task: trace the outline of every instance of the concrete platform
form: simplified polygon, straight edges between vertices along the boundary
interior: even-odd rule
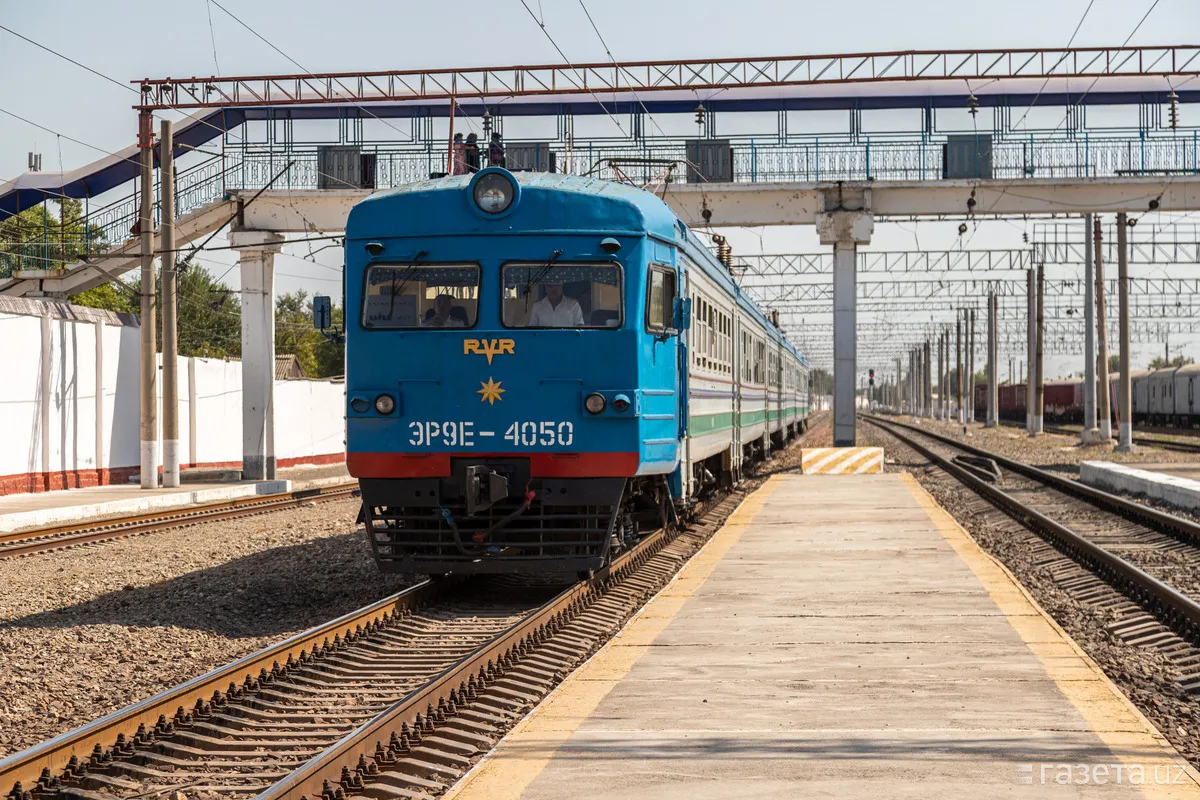
[[[815,797],[1030,798],[1200,797],[1200,779],[1073,642],[908,475],[855,476],[777,475],[744,503],[723,529],[619,635],[557,689],[446,796],[460,800],[595,798],[810,798]]]
[[[112,485],[47,492],[0,496],[0,533],[48,526],[70,521],[80,521],[177,508],[206,503],[316,488],[350,480],[344,464],[333,466],[292,468],[280,471],[280,479],[271,481],[187,482],[180,488],[142,490],[138,484]]]
[[[1200,463],[1160,463],[1130,464],[1099,461],[1085,461],[1080,464],[1080,482],[1106,491],[1141,494],[1190,510],[1200,510]]]

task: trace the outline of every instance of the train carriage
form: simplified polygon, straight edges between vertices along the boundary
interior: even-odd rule
[[[763,456],[807,424],[808,366],[774,323],[743,294],[729,273],[659,198],[636,188],[594,179],[489,168],[474,175],[440,178],[376,194],[351,210],[346,237],[347,464],[362,486],[364,514],[375,559],[384,571],[435,573],[589,571],[602,567],[617,550],[683,514],[708,486],[739,480],[745,459]]]

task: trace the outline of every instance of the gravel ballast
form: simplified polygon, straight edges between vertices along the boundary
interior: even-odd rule
[[[363,534],[355,524],[359,500],[339,500],[246,518],[202,524],[65,551],[0,561],[0,718],[0,758],[71,729],[309,627],[365,605],[402,588],[399,578],[378,573]]]

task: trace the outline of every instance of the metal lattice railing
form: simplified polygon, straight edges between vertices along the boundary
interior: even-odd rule
[[[815,136],[783,140],[754,137],[730,138],[724,179],[739,183],[818,182],[844,180],[939,180],[946,174],[943,141],[922,136],[891,134],[878,137]],[[1067,136],[1006,136],[990,140],[992,179],[1064,178],[1104,178],[1145,175],[1171,176],[1200,173],[1200,135],[1193,130],[1179,132]],[[259,189],[268,186],[285,190],[313,190],[351,184],[321,173],[319,145],[238,144],[226,141],[224,153],[181,171],[177,178],[176,209],[180,217],[223,197],[230,189]],[[85,205],[83,217],[66,224],[0,228],[0,278],[21,270],[63,268],[121,245],[132,236],[138,208],[138,196],[137,191],[93,210]],[[545,142],[559,172],[652,185],[704,180],[698,166],[689,162],[684,140],[648,139],[637,141]],[[372,155],[373,174],[362,175],[352,188],[391,188],[445,172],[447,151],[439,144],[426,142],[412,145],[384,144],[360,146],[360,153]]]

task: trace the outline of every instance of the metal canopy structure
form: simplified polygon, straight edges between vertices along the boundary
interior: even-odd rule
[[[643,95],[679,94],[678,100],[695,104],[698,92],[749,91],[743,101],[778,102],[789,97],[777,89],[887,85],[886,92],[862,92],[863,107],[905,94],[928,94],[932,85],[951,85],[953,94],[974,93],[981,102],[1012,103],[1014,94],[1065,94],[1087,103],[1089,91],[1069,91],[1065,81],[1074,78],[1124,79],[1118,90],[1131,93],[1167,93],[1171,88],[1158,79],[1200,75],[1200,47],[1188,45],[1100,48],[894,51],[887,52],[773,57],[536,65],[430,70],[147,79],[138,81],[142,110],[302,105],[515,98],[569,98],[575,95],[605,95],[610,101],[623,97],[640,105],[648,100]]]

